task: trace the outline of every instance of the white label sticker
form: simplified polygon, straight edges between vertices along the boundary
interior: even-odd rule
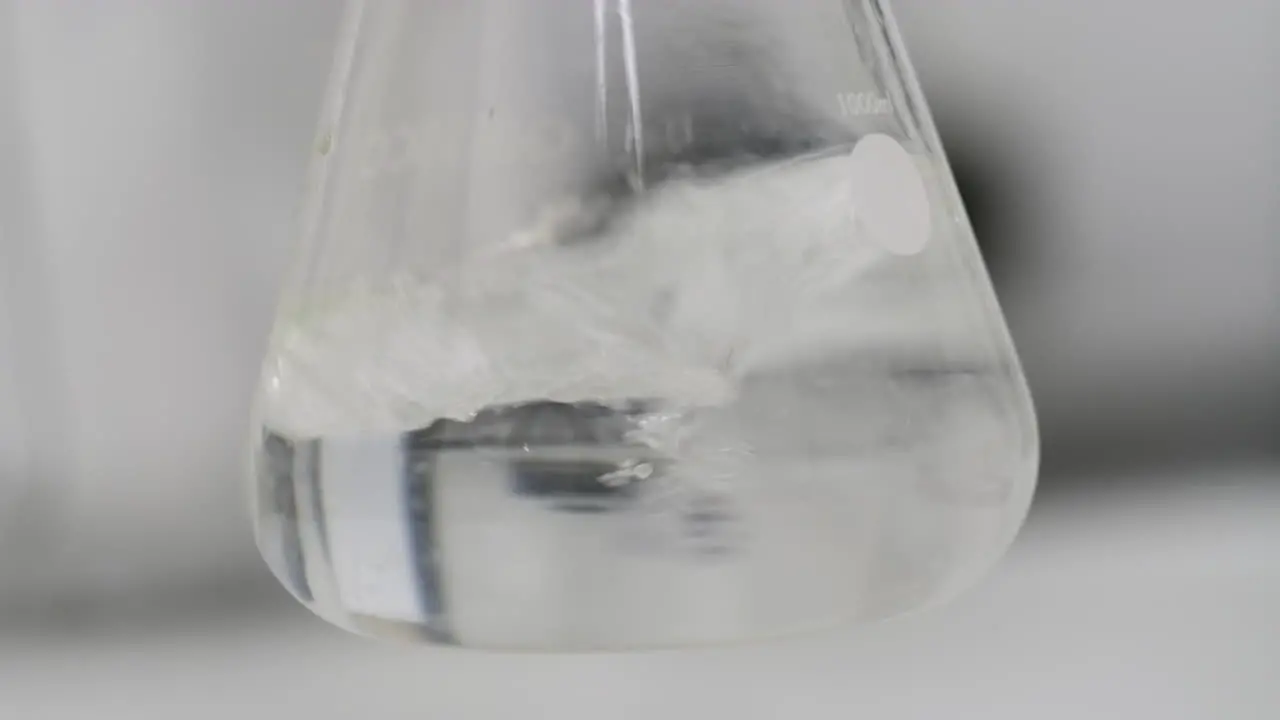
[[[873,134],[865,137],[856,145],[850,156],[851,178],[851,197],[857,222],[861,230],[869,235],[872,240],[894,255],[909,256],[921,252],[930,240],[932,221],[927,190],[914,158],[892,137],[882,134]]]

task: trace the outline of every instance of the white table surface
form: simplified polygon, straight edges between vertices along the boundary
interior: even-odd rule
[[[1280,472],[1275,467],[1211,472],[1125,484],[1115,490],[1100,482],[1072,497],[1058,497],[1038,511],[1010,557],[987,582],[946,609],[833,635],[724,650],[624,656],[518,657],[378,645],[353,639],[282,603],[240,622],[169,624],[162,629],[117,627],[106,634],[0,637],[0,718],[224,719],[229,718],[623,718],[960,718],[1264,720],[1280,717]]]

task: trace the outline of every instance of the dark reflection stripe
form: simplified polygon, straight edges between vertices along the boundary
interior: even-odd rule
[[[403,443],[402,452],[405,504],[410,532],[410,555],[417,581],[417,590],[424,619],[423,626],[427,640],[441,644],[456,644],[450,625],[446,606],[439,539],[440,531],[437,509],[436,466],[434,449],[419,449],[410,435]]]
[[[300,455],[297,461],[302,465],[298,472],[310,486],[312,518],[327,568],[332,566],[329,536],[327,530],[327,519],[324,509],[323,469],[321,455],[321,444],[317,441],[308,441],[299,448]]]
[[[295,484],[295,474],[298,462],[297,452],[293,444],[278,435],[267,433],[264,438],[262,471],[268,475],[266,484],[270,489],[269,501],[272,512],[280,523],[280,536],[285,579],[291,591],[304,601],[311,602],[314,598],[307,574],[302,544]]]

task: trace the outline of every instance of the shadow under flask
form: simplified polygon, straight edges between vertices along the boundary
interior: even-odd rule
[[[679,647],[742,641],[885,617],[941,603],[976,581],[1008,549],[1033,495],[1039,452],[1034,412],[1020,366],[916,79],[885,0],[380,0],[349,5],[294,256],[256,397],[252,471],[257,541],[272,570],[296,597],[326,620],[363,635],[476,648],[564,652]]]

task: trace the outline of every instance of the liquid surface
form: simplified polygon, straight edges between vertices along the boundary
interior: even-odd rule
[[[263,427],[256,465],[259,542],[274,571],[303,602],[337,624],[368,634],[486,648],[584,650],[718,643],[889,615],[940,601],[964,587],[1000,556],[1025,515],[1036,472],[1035,432],[1020,375],[972,284],[977,258],[925,175],[933,204],[933,238],[916,256],[896,256],[866,237],[850,195],[848,153],[842,151],[653,187],[630,204],[600,206],[588,199],[555,209],[512,242],[437,277],[407,277],[359,286],[314,304],[280,327],[261,390]]]

